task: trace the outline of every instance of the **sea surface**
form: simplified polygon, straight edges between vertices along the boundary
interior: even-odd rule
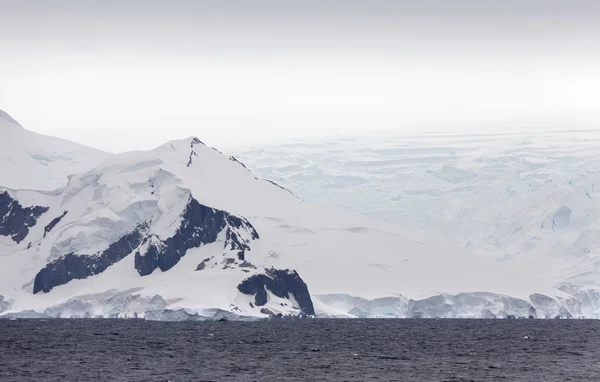
[[[518,381],[600,381],[600,321],[586,320],[391,320],[333,320],[323,319],[277,320],[258,322],[149,322],[141,320],[0,320],[0,381],[321,381],[480,381],[495,380]]]

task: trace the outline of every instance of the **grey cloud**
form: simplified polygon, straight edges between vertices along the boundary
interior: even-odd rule
[[[125,1],[22,0],[3,2],[0,16],[1,40],[14,42],[21,41],[31,45],[61,42],[72,49],[89,49],[103,51],[131,51],[156,54],[233,55],[257,56],[266,55],[315,56],[390,56],[408,54],[444,55],[463,54],[555,54],[585,53],[597,48],[600,40],[600,1],[445,1],[351,1],[183,1]]]

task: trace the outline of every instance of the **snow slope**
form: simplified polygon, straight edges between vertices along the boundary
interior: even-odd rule
[[[592,307],[597,306],[600,287],[600,199],[598,195],[600,152],[600,133],[596,130],[554,130],[523,133],[433,134],[361,138],[308,142],[249,149],[235,154],[257,173],[275,180],[315,204],[342,206],[396,225],[419,228],[480,256],[543,279],[572,293]]]
[[[110,154],[58,138],[41,135],[25,129],[4,111],[0,110],[0,185],[7,188],[16,189],[31,189],[51,191],[66,184],[68,175],[83,171],[93,167],[104,159],[107,158]]]
[[[169,142],[153,150],[112,155],[90,170],[69,176],[67,186],[51,191],[0,189],[0,296],[0,312],[28,316],[145,316],[155,319],[188,319],[223,312],[251,318],[273,314],[315,314],[325,316],[471,317],[518,315],[554,316],[583,315],[580,302],[567,292],[556,289],[547,279],[480,257],[423,231],[402,228],[364,216],[311,205],[274,183],[257,177],[240,162],[202,144],[196,137]],[[0,182],[9,184],[15,180],[3,174]]]

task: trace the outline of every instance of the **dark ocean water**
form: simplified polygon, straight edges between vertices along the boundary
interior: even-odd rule
[[[279,320],[264,322],[194,322],[172,323],[135,320],[0,320],[0,381],[331,381],[471,381],[503,380],[512,381],[600,381],[600,321],[575,320]]]

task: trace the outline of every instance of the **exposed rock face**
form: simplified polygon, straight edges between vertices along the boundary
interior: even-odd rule
[[[219,234],[225,229],[226,238],[225,247],[234,250],[250,250],[247,239],[243,237],[242,231],[249,235],[251,240],[258,239],[258,234],[252,225],[245,219],[230,214],[224,211],[211,208],[197,202],[194,198],[190,198],[187,206],[181,218],[181,225],[173,236],[163,241],[154,236],[148,239],[145,252],[135,252],[135,267],[139,274],[143,276],[151,274],[157,268],[166,271],[175,266],[190,248],[196,248],[202,245],[215,242]]]
[[[249,268],[256,269],[256,266],[249,262],[245,260],[242,262],[237,265],[241,268]]]
[[[194,150],[194,146],[200,144],[204,145],[203,141],[202,143],[198,138],[193,138],[190,144],[191,148],[187,165],[187,167],[190,167],[192,165],[194,156],[197,156],[197,154]]]
[[[278,270],[273,268],[265,270],[265,274],[259,274],[251,276],[238,285],[238,290],[242,293],[248,295],[255,295],[255,306],[264,306],[267,302],[268,298],[267,289],[277,297],[289,299],[291,294],[297,302],[302,313],[309,315],[315,315],[314,307],[306,284],[295,270]]]
[[[45,226],[44,233],[44,237],[57,225],[68,212],[69,211],[64,211],[64,213],[60,216],[56,218],[53,219],[49,224]]]
[[[291,191],[275,182],[271,180],[267,179],[266,181],[279,188],[290,193],[290,194],[294,194]]]
[[[212,259],[210,258],[206,258],[197,266],[196,271],[204,270],[206,266],[206,264]]]
[[[141,226],[132,232],[126,235],[111,245],[105,250],[93,255],[78,254],[70,253],[46,265],[36,276],[34,282],[34,294],[41,291],[48,292],[56,286],[63,285],[74,279],[83,279],[103,272],[110,266],[116,263],[124,258],[140,245],[143,239],[147,226]]]
[[[243,261],[245,260],[245,251],[243,250],[239,251],[238,250],[237,256],[238,260]]]
[[[74,279],[83,279],[103,272],[109,267],[135,251],[135,267],[139,274],[143,276],[148,275],[158,268],[164,271],[171,269],[185,254],[188,249],[215,242],[220,234],[225,231],[225,248],[241,251],[249,250],[249,240],[258,239],[258,233],[247,220],[232,215],[224,211],[214,209],[200,204],[191,197],[181,217],[181,225],[173,236],[163,241],[159,240],[157,236],[148,234],[148,223],[143,223],[132,232],[124,236],[112,244],[105,250],[95,254],[69,253],[46,265],[36,276],[34,282],[34,293],[43,292],[48,292],[58,285],[63,285]],[[66,215],[66,211],[62,216],[55,219],[46,227],[46,234]]]
[[[243,163],[239,160],[233,156],[230,156],[229,159],[230,160],[241,165],[244,168],[249,171],[250,171],[244,163]]]
[[[10,236],[16,243],[20,243],[29,233],[29,228],[37,225],[37,220],[43,213],[47,212],[49,208],[40,206],[24,207],[16,200],[14,199],[6,192],[0,192],[0,236]]]

